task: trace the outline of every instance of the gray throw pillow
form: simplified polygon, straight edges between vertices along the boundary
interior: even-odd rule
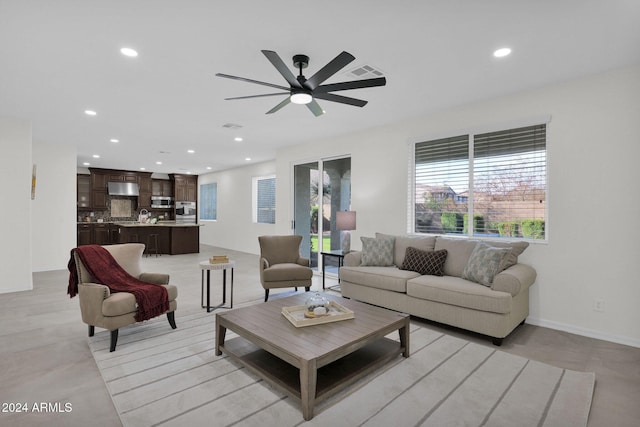
[[[491,241],[486,243],[493,247],[510,249],[510,253],[504,260],[498,272],[500,272],[518,263],[518,256],[523,253],[525,249],[529,246],[528,242],[521,241],[515,242],[505,242]]]
[[[361,237],[362,245],[361,265],[366,266],[389,266],[393,265],[394,245],[394,238],[379,238]]]
[[[500,268],[504,260],[511,252],[511,248],[496,248],[481,242],[479,242],[474,249],[465,267],[461,277],[468,280],[487,286],[491,286],[495,275],[500,272]]]

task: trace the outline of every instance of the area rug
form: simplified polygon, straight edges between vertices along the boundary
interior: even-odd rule
[[[300,403],[273,389],[268,384],[228,359],[214,354],[215,313],[198,312],[176,317],[178,329],[172,331],[164,317],[121,329],[116,352],[109,353],[109,333],[103,330],[90,339],[90,347],[124,427],[159,426],[332,426],[586,426],[595,384],[595,374],[562,369],[503,352],[494,347],[476,344],[422,327],[412,322],[410,339],[411,357],[401,357],[343,392],[317,405],[314,418],[306,423],[302,417]],[[228,331],[228,338],[235,336]]]

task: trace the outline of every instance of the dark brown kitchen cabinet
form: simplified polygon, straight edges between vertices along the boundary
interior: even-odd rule
[[[108,191],[98,190],[93,190],[91,195],[92,201],[92,208],[95,210],[104,210],[108,209],[107,202]]]
[[[82,174],[77,174],[77,208],[80,210],[86,210],[92,208],[91,197],[91,179],[90,175]]]
[[[91,208],[95,210],[107,210],[107,202],[108,188],[109,176],[106,172],[92,168],[90,168],[91,178]]]
[[[189,227],[175,227],[171,228],[171,254],[178,254],[199,253],[199,227],[195,226]]]
[[[119,171],[111,171],[108,175],[108,182],[125,182],[138,183],[138,174],[134,172],[123,171]]]
[[[91,224],[77,224],[77,246],[86,245],[92,244],[93,240],[93,230]]]
[[[197,201],[197,176],[191,175],[181,175],[175,174],[171,176],[174,178],[175,190],[175,201]]]
[[[147,173],[139,172],[138,175],[139,192],[138,201],[138,210],[143,208],[150,209],[151,207],[152,183],[151,177],[151,173]]]
[[[110,224],[102,223],[103,224],[97,223],[99,224],[93,224],[93,244],[102,245],[107,245],[112,243],[111,241],[110,228]]]
[[[97,171],[96,169],[90,168],[91,175],[91,187],[92,191],[102,191],[107,192],[109,179],[109,175],[101,171]]]
[[[110,243],[112,244],[116,244],[120,243],[120,227],[115,224],[110,224],[109,227]]]
[[[110,223],[77,223],[77,246],[93,244],[102,245],[107,245],[120,243],[120,234],[118,225]]]
[[[173,197],[174,193],[173,188],[174,185],[172,181],[168,180],[158,179],[152,179],[152,195],[155,196],[169,197]]]

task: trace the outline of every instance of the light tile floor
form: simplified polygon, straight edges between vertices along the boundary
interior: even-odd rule
[[[29,413],[0,412],[0,426],[121,426],[120,421],[87,345],[87,326],[81,322],[77,298],[69,299],[66,292],[68,274],[66,270],[34,273],[34,290],[0,295],[0,340],[0,404],[26,404]],[[640,349],[524,324],[505,340],[501,350],[564,368],[596,372],[596,386],[588,426],[636,426],[640,417]],[[171,273],[171,283],[179,286],[178,310],[184,312],[200,310],[200,271],[197,263],[215,254],[226,254],[236,261],[234,295],[234,306],[263,300],[265,294],[258,279],[258,256],[250,254],[202,245],[200,254],[153,257],[143,259],[144,271]],[[423,320],[424,326],[490,346],[488,338]],[[222,272],[211,271],[212,303],[221,300]],[[294,290],[271,290],[271,298],[289,294]],[[48,411],[34,413],[33,405],[47,404]],[[313,290],[321,290],[321,276],[314,276]],[[64,403],[72,403],[71,412],[65,412]],[[327,279],[327,286],[336,284],[335,279]]]

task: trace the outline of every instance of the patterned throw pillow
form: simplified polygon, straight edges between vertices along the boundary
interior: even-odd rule
[[[402,270],[409,270],[417,272],[424,275],[444,276],[443,267],[447,257],[448,250],[428,251],[421,250],[413,247],[408,247],[406,250],[404,260],[401,267]]]
[[[394,238],[379,238],[361,237],[362,245],[361,265],[366,266],[389,266],[393,265],[393,260]]]
[[[475,247],[466,265],[461,277],[468,280],[490,287],[492,285],[494,277],[499,271],[504,260],[512,251],[508,248],[498,248],[492,247],[484,243],[480,242]]]

